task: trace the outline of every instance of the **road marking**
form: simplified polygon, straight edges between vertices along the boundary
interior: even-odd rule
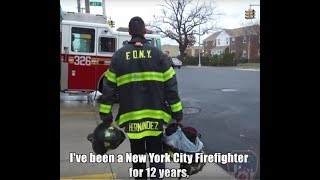
[[[78,111],[80,112],[60,112],[60,115],[92,115],[97,113],[95,112],[91,112],[93,111],[89,112],[84,112]]]
[[[68,176],[60,177],[60,180],[75,180],[82,179],[80,180],[87,179],[104,180],[111,179],[116,179],[117,177],[116,178],[116,173],[106,173],[104,174],[93,174],[89,175],[75,176]]]
[[[238,90],[234,89],[223,89],[220,91],[227,92],[234,92]]]
[[[236,70],[240,70],[249,71],[260,71],[260,69],[246,69],[242,68],[244,69],[238,68],[234,69]]]

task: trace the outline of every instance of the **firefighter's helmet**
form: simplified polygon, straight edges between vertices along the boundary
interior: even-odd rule
[[[182,124],[180,124],[173,123],[168,125],[165,129],[164,137],[163,139],[164,149],[172,158],[173,153],[184,153],[188,154],[195,155],[195,153],[205,153],[203,149],[203,145],[201,141],[200,140],[201,136],[194,127],[185,127],[184,128]],[[186,169],[187,173],[189,176],[197,173],[201,171],[206,163],[198,162],[194,162],[194,160],[191,164],[185,163],[180,163],[180,168],[182,169]],[[192,159],[195,160],[194,156]]]
[[[93,133],[89,134],[87,138],[92,144],[93,151],[97,154],[105,154],[108,150],[112,150],[117,148],[124,140],[125,138],[125,134],[120,130],[115,127],[106,127],[105,125],[101,124],[95,128],[95,129]]]

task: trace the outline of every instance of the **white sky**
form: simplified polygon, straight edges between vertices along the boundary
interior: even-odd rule
[[[135,16],[141,16],[146,23],[152,20],[154,15],[160,14],[160,9],[159,4],[164,4],[164,0],[105,0],[106,4],[106,16],[115,21],[115,28],[122,27],[128,27],[128,24],[131,18]],[[250,4],[255,5],[260,5],[260,0],[211,0],[215,2],[216,2],[216,7],[218,11],[224,13],[220,17],[218,22],[218,26],[229,29],[241,27],[243,23],[250,20],[245,20],[245,12],[249,7]],[[77,0],[60,0],[63,11],[77,12]],[[102,7],[90,6],[90,14],[103,14]],[[177,45],[176,41],[172,40],[168,38],[162,38],[162,44],[170,44]],[[256,19],[260,19],[260,6],[251,6],[256,12]],[[202,36],[201,37],[200,42],[205,38],[211,34],[207,34]],[[85,0],[81,0],[82,7],[84,7]],[[102,0],[89,0],[91,1],[102,2]],[[205,0],[205,2],[211,1],[209,0]],[[199,0],[194,0],[195,2]],[[198,45],[198,42],[195,44]]]

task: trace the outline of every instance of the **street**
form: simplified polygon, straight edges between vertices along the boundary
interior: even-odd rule
[[[201,133],[206,153],[213,153],[217,152],[226,153],[237,150],[252,150],[259,156],[260,148],[260,71],[254,71],[235,70],[232,68],[201,67],[203,68],[189,68],[175,69],[177,74],[180,96],[185,110],[183,122],[183,125],[196,127],[199,133]],[[222,166],[225,170],[227,166]]]

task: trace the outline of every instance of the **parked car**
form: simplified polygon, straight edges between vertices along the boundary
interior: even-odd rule
[[[174,57],[173,59],[172,57],[172,62],[173,62],[172,66],[173,68],[178,67],[180,69],[182,65],[182,63],[179,59]]]

